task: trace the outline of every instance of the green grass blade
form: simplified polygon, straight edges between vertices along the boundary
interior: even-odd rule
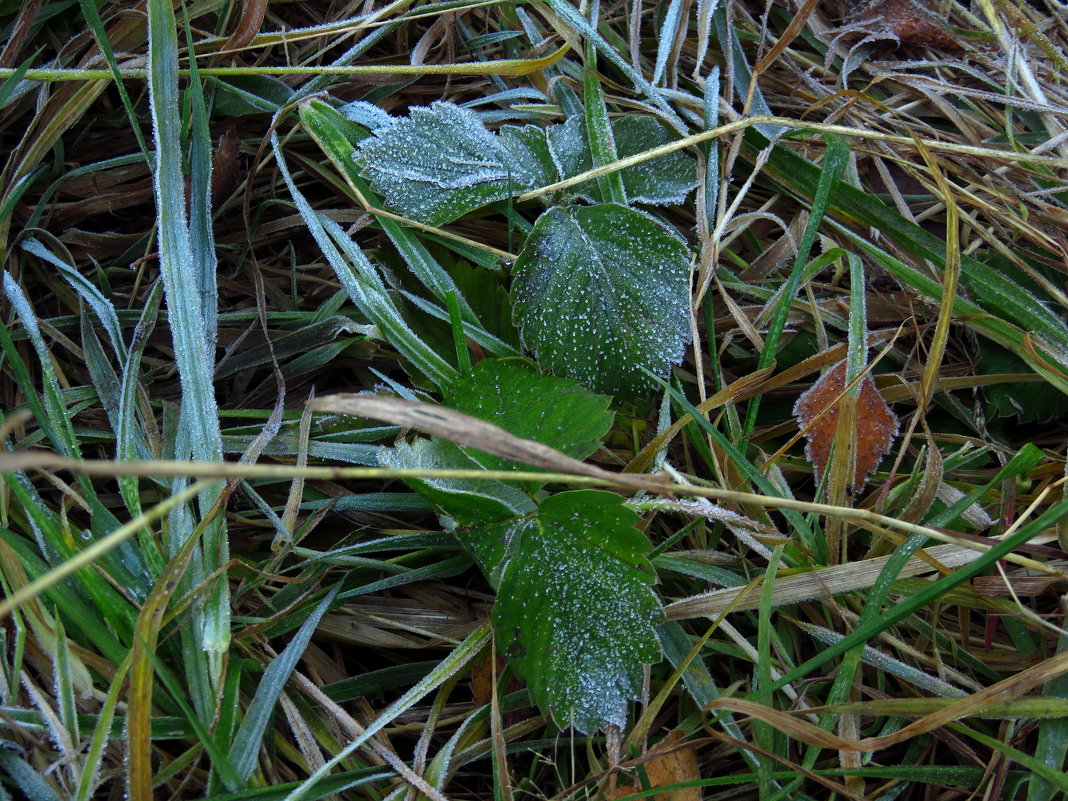
[[[1032,332],[1048,345],[1049,351],[1041,355],[1062,373],[1068,372],[1068,325],[1040,299],[1005,276],[969,255],[960,254],[960,283],[975,299],[955,298],[955,310],[959,319],[1012,350],[1063,391],[1068,392],[1068,380],[1057,375],[1025,346],[1025,332]],[[838,182],[829,204],[829,214],[845,224],[874,228],[896,244],[942,268],[946,266],[946,249],[944,240],[904,218],[872,196],[844,182]],[[821,173],[816,165],[785,147],[776,147],[765,165],[765,172],[779,183],[804,197],[815,197]],[[849,228],[843,227],[852,240],[890,271],[894,278],[937,304],[942,302],[942,285],[915,270],[869,242]],[[746,146],[755,152],[766,143],[751,133],[745,137]]]
[[[1034,753],[1035,760],[1050,769],[1058,771],[1064,766],[1068,749],[1068,718],[1042,720],[1039,724],[1038,738]],[[1038,775],[1028,784],[1027,801],[1052,801],[1058,789],[1058,785],[1044,776]],[[1043,697],[1047,699],[1068,699],[1068,673],[1054,679],[1045,685],[1042,692]],[[1062,634],[1059,640],[1058,652],[1063,653],[1068,650],[1068,636]]]
[[[591,41],[586,42],[586,65],[584,75],[584,103],[586,130],[594,167],[598,167],[613,163],[617,160],[616,146],[605,102],[604,94],[596,68],[596,51]],[[626,205],[627,199],[621,172],[617,171],[597,178],[598,187],[604,201]]]
[[[183,425],[188,428],[190,449],[196,459],[216,461],[222,456],[209,346],[210,338],[204,326],[213,315],[205,311],[205,304],[215,304],[215,297],[206,298],[201,294],[205,288],[191,270],[203,258],[195,253],[185,206],[186,189],[182,169],[182,122],[179,116],[181,101],[178,89],[178,52],[175,32],[177,28],[172,5],[162,0],[149,0],[149,52],[148,75],[155,144],[154,187],[158,218],[159,259],[176,359],[183,390]]]
[[[623,57],[613,46],[609,44],[587,20],[583,18],[575,6],[568,0],[544,0],[544,2],[558,17],[586,40],[592,43],[598,54],[622,72],[664,115],[663,119],[680,133],[684,133],[687,128],[671,106],[650,82]]]
[[[78,0],[87,25],[107,63],[113,77],[113,84],[118,92],[130,126],[145,159],[149,160],[149,149],[144,137],[136,111],[121,75],[115,55],[96,4],[93,0]]]
[[[355,305],[380,329],[384,338],[417,368],[440,387],[446,386],[457,377],[457,371],[412,331],[388,295],[373,265],[337,224],[312,208],[297,187],[285,165],[277,137],[272,136],[272,145],[283,177],[306,225]]]
[[[3,274],[3,290],[22,323],[39,360],[43,387],[43,403],[37,400],[38,392],[23,362],[19,373],[25,380],[20,382],[20,387],[38,422],[58,452],[70,458],[81,458],[80,444],[72,426],[48,349],[40,330],[36,315],[22,290],[6,270]],[[79,482],[89,495],[94,493],[92,486]],[[5,346],[9,360],[12,354]],[[10,341],[6,331],[4,337]]]
[[[199,227],[194,240],[186,210],[186,184],[182,173],[184,129],[179,111],[177,24],[172,3],[165,0],[148,1],[148,84],[155,150],[153,177],[160,265],[176,364],[182,387],[181,410],[174,451],[201,461],[221,461],[222,447],[213,380],[215,296],[204,295],[214,284],[206,285],[205,272],[214,257],[203,250],[210,246]],[[228,583],[215,580],[209,598],[195,609],[193,625],[183,629],[184,662],[191,691],[201,714],[210,715],[213,708],[214,692],[222,673],[222,662],[230,640]],[[191,588],[223,568],[228,559],[228,542],[220,517],[210,522],[197,546],[192,568],[185,580]],[[175,556],[196,528],[191,511],[183,505],[170,514],[168,552]],[[220,487],[214,484],[200,499],[201,513],[205,515],[219,497]],[[183,478],[173,482],[173,492],[179,492],[188,484]],[[192,186],[193,193],[207,188]]]
[[[863,262],[854,254],[847,254],[850,277],[850,311],[848,323],[846,376],[845,381],[847,385],[856,379],[865,368],[868,350],[867,339],[866,289]],[[855,397],[859,396],[861,387],[859,383],[849,392]]]
[[[119,700],[124,688],[124,679],[129,667],[128,659],[123,661],[116,672],[102,706],[82,764],[82,773],[74,797],[74,801],[90,801],[100,782],[99,776],[106,748],[112,738],[112,725]]]
[[[828,208],[832,193],[845,169],[850,153],[849,145],[844,139],[828,135],[825,139],[827,146],[811,208],[798,249],[791,272],[779,296],[765,339],[758,363],[758,370],[771,366],[775,359],[786,323],[791,304],[800,286],[802,275],[814,242]],[[744,430],[746,437],[754,430],[760,403],[759,395],[750,400]]]
[[[418,700],[442,684],[471,662],[491,641],[491,632],[489,624],[484,624],[474,631],[423,679],[380,713],[376,719],[355,739],[285,797],[285,801],[299,801],[313,797],[310,793],[327,775],[332,768],[362,745]]]
[[[799,680],[814,670],[852,649],[869,641],[883,631],[895,625],[931,603],[935,602],[944,594],[993,565],[996,561],[1058,522],[1068,517],[1068,504],[1060,504],[1049,509],[1010,536],[1000,541],[977,559],[936,581],[921,591],[878,614],[873,613],[874,619],[870,625],[859,626],[839,643],[828,648],[787,673],[771,685],[750,695],[748,700],[756,700],[767,696],[789,683]],[[891,560],[884,568],[886,575],[895,560]]]
[[[16,744],[5,741],[0,741],[0,769],[8,776],[24,797],[36,801],[61,801],[60,796],[56,794],[51,785],[23,759],[16,754],[22,750]]]
[[[338,590],[336,586],[311,613],[286,647],[270,664],[262,675],[255,694],[245,713],[230,750],[230,760],[240,776],[247,780],[255,767],[263,737],[272,718],[274,707],[290,675],[307,647],[320,620],[334,600]]]

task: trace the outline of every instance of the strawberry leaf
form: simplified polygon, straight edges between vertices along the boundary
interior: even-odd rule
[[[660,606],[650,586],[655,576],[646,556],[650,546],[644,535],[634,527],[638,516],[624,506],[621,497],[604,491],[584,490],[560,493],[543,501],[535,513],[461,534],[481,565],[501,560],[487,575],[499,591],[492,615],[498,644],[527,683],[538,705],[552,715],[557,724],[588,733],[612,725],[625,726],[628,704],[641,695],[644,665],[658,661],[661,654],[654,627],[662,618]]]
[[[456,219],[470,211],[533,186],[539,173],[531,172],[525,165],[538,163],[532,153],[528,158],[519,157],[525,150],[523,138],[510,135],[507,143],[487,129],[473,111],[450,103],[436,102],[430,107],[412,107],[409,117],[380,128],[361,142],[355,157],[362,174],[389,205],[411,219],[437,226]]]
[[[539,361],[563,376],[573,378],[598,392],[629,394],[652,383],[645,370],[663,376],[671,364],[680,362],[689,336],[689,266],[686,246],[680,238],[652,215],[620,205],[602,204],[596,206],[552,208],[539,217],[514,267],[515,316],[527,345],[536,350]]]

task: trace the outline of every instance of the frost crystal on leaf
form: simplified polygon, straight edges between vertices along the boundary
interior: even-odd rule
[[[493,617],[497,641],[527,684],[540,707],[549,711],[559,726],[572,725],[582,733],[626,724],[628,704],[641,695],[644,666],[660,659],[660,646],[653,628],[662,618],[658,601],[650,586],[655,577],[646,556],[649,541],[634,526],[638,516],[624,507],[622,499],[609,492],[585,490],[560,493],[545,500],[534,515],[467,532],[464,536],[476,554],[485,549],[508,555],[495,572],[501,577]]]
[[[629,394],[651,383],[643,368],[660,375],[682,358],[689,335],[689,267],[686,245],[652,215],[614,203],[585,207],[554,208],[539,217],[514,268],[515,315],[527,344],[536,350],[539,360],[559,374],[574,378],[599,392]]]
[[[522,140],[509,141],[508,146],[486,128],[473,111],[447,102],[437,102],[428,107],[412,108],[409,117],[377,131],[361,143],[355,157],[362,173],[391,206],[410,218],[433,225],[449,222],[476,208],[507,197],[532,186],[537,176],[528,167],[532,159],[517,159],[515,143]]]

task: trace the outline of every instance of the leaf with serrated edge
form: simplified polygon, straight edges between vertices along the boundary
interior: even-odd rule
[[[634,202],[656,205],[681,204],[696,185],[695,163],[692,157],[681,151],[662,156],[623,169],[620,174],[629,199]],[[545,137],[554,163],[561,179],[572,177],[593,167],[585,121],[581,116],[574,116],[562,123],[547,127]],[[618,158],[633,156],[671,142],[673,137],[656,118],[646,115],[627,115],[611,122]],[[593,202],[601,199],[596,184],[592,181],[570,191]]]
[[[528,513],[534,509],[533,501],[522,490],[498,481],[479,481],[433,478],[407,480],[422,496],[459,523],[469,525],[496,523],[501,520]],[[383,447],[379,452],[379,462],[385,468],[438,470],[445,469],[478,469],[479,464],[452,443],[439,439],[431,440],[419,439],[410,444],[400,443],[394,447]]]
[[[415,220],[433,225],[439,225],[454,220],[470,211],[534,185],[536,175],[527,169],[525,160],[516,160],[515,153],[522,140],[515,136],[506,147],[499,137],[489,131],[473,111],[450,103],[436,102],[430,106],[412,108],[409,117],[375,131],[374,135],[362,141],[355,157],[363,175],[394,209]]]
[[[845,386],[846,361],[842,361],[825,373],[812,387],[799,397],[794,409],[794,416],[807,432],[806,454],[813,465],[818,482],[827,465],[838,422],[839,411],[837,405],[825,412],[841,395]],[[854,473],[851,484],[854,493],[863,488],[868,476],[888,452],[898,431],[899,421],[878,391],[871,376],[867,375],[862,379],[857,400]]]
[[[650,214],[615,204],[602,204],[597,206],[553,208],[539,217],[513,269],[516,277],[513,289],[515,316],[527,345],[536,350],[540,362],[559,374],[578,380],[595,391],[628,395],[652,383],[642,368],[660,376],[681,359],[689,336],[689,268],[686,246],[680,238]]]
[[[475,554],[502,556],[502,563],[490,574],[498,579],[493,618],[497,642],[519,674],[527,681],[534,698],[560,724],[588,733],[612,725],[625,726],[628,704],[642,693],[643,666],[660,660],[660,650],[654,627],[662,618],[659,602],[650,587],[655,577],[646,556],[650,546],[644,535],[634,527],[638,519],[618,495],[593,489],[559,493],[543,501],[536,514],[460,534]]]
[[[592,393],[574,380],[542,375],[524,360],[505,359],[481,361],[471,372],[457,380],[445,393],[445,403],[455,410],[501,426],[516,436],[540,442],[577,459],[588,457],[599,445],[611,426],[613,415],[608,411],[609,397]],[[488,470],[529,469],[510,460],[484,453],[473,454],[478,462]]]
[[[697,185],[695,160],[681,150],[624,169],[621,174],[628,198],[631,202],[659,205],[681,204]],[[644,115],[628,115],[613,121],[613,131],[619,158],[625,158],[670,143],[673,139],[665,127],[653,117]]]

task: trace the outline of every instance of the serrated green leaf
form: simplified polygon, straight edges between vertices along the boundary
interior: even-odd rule
[[[572,380],[540,374],[524,360],[483,360],[445,392],[446,405],[456,410],[501,426],[516,436],[541,442],[578,459],[587,457],[598,447],[611,426],[613,415],[608,411],[609,397],[593,393]],[[476,460],[488,470],[537,469],[479,451],[473,451]]]
[[[681,359],[689,336],[689,270],[686,246],[681,239],[650,214],[623,206],[605,203],[597,206],[553,208],[540,216],[514,267],[515,315],[527,344],[537,351],[539,361],[560,374],[580,381],[596,391],[627,394],[649,385],[647,370],[660,376]]]
[[[499,135],[500,142],[512,155],[516,162],[523,162],[525,169],[531,177],[533,186],[547,185],[559,181],[559,174],[553,159],[546,135],[546,129],[536,125],[515,126],[507,125],[500,128]]]
[[[578,115],[573,115],[563,122],[546,128],[546,137],[552,158],[561,179],[565,179],[592,169],[593,161],[589,146],[584,117]],[[591,181],[578,187],[579,196],[594,197],[590,193],[597,194],[596,183]]]
[[[412,108],[409,117],[379,130],[362,142],[355,157],[363,175],[391,206],[410,218],[433,225],[444,224],[493,201],[503,199],[535,184],[535,175],[523,161],[517,161],[512,150],[485,127],[473,111],[450,103],[437,102],[428,107]],[[509,139],[510,145],[521,140]]]
[[[408,483],[441,511],[463,525],[486,525],[531,512],[534,507],[533,500],[520,489],[495,480],[478,481],[434,478],[430,479],[409,479]],[[434,470],[449,469],[478,469],[482,466],[454,444],[444,440],[419,439],[410,444],[404,443],[379,450],[379,462],[384,467]]]
[[[625,169],[620,172],[629,201],[654,205],[666,205],[683,202],[690,191],[696,186],[695,165],[693,158],[681,150]],[[594,165],[584,119],[574,115],[565,122],[548,127],[545,133],[550,152],[561,180],[591,169]],[[625,158],[668,143],[673,137],[656,118],[646,115],[628,115],[612,121],[612,129],[618,157]],[[595,182],[591,181],[578,187],[576,195],[596,201],[601,199]]]
[[[677,151],[625,169],[620,172],[629,201],[653,205],[683,204],[690,191],[697,187],[695,160],[683,151]],[[616,119],[612,124],[618,157],[625,158],[669,143],[674,139],[664,126],[653,117],[644,115],[628,115]]]
[[[559,493],[545,500],[535,514],[463,534],[471,549],[487,563],[498,557],[503,561],[496,571],[498,598],[492,612],[497,642],[519,674],[525,678],[536,701],[562,726],[570,725],[587,734],[610,725],[625,726],[628,703],[641,694],[644,666],[660,659],[660,648],[654,629],[662,617],[656,596],[650,588],[655,576],[646,556],[650,544],[634,526],[638,519],[618,495],[594,489]]]
[[[988,385],[983,391],[987,400],[987,419],[994,420],[1004,417],[1018,417],[1022,422],[1048,420],[1064,412],[1064,394],[1050,384],[1022,385],[1015,383]],[[982,341],[979,348],[979,369],[982,374],[1013,373],[1024,373],[1030,371],[1025,362],[1010,351],[991,342]]]

